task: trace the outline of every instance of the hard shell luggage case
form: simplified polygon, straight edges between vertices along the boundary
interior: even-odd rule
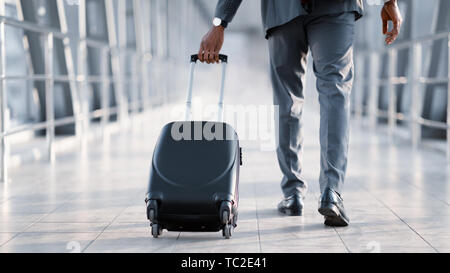
[[[219,104],[219,122],[193,121],[171,122],[163,128],[156,145],[151,166],[148,190],[146,197],[147,217],[150,222],[153,237],[158,238],[162,233],[163,229],[170,231],[205,231],[216,232],[221,230],[224,237],[229,239],[237,223],[238,205],[239,170],[242,163],[242,153],[237,134],[232,126],[222,122],[223,110],[224,84],[228,59],[226,55],[220,55],[220,59],[223,65]],[[192,92],[195,65],[198,59],[196,55],[192,55],[191,59],[189,83],[187,99],[186,120],[190,120]]]

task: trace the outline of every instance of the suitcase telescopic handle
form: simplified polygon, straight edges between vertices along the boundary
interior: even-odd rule
[[[198,60],[198,55],[191,55],[190,60],[190,67],[188,87],[187,93],[186,108],[186,116],[185,121],[189,121],[191,117],[192,99],[193,88],[194,74],[196,64]],[[223,121],[223,107],[225,83],[226,74],[226,70],[228,62],[228,56],[220,53],[219,58],[222,64],[222,74],[221,81],[219,98],[218,107],[218,121]]]

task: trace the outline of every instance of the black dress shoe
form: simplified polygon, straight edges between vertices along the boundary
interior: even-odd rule
[[[320,214],[324,215],[325,219],[325,225],[330,226],[338,226],[336,227],[348,226],[349,222],[349,219],[346,214],[344,209],[343,200],[339,194],[335,191],[329,188],[324,191],[321,197],[319,203],[319,210],[318,210]]]
[[[303,205],[303,199],[301,196],[297,195],[293,195],[281,201],[278,205],[278,211],[281,213],[291,216],[300,216],[302,215]]]

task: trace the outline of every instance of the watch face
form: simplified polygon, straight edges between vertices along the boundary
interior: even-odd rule
[[[221,19],[216,17],[216,18],[213,19],[213,25],[216,26],[220,26],[222,21]]]

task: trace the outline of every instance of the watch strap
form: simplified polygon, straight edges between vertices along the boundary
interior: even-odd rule
[[[220,25],[225,28],[227,28],[228,24],[228,22],[224,20],[221,20],[221,24]]]

